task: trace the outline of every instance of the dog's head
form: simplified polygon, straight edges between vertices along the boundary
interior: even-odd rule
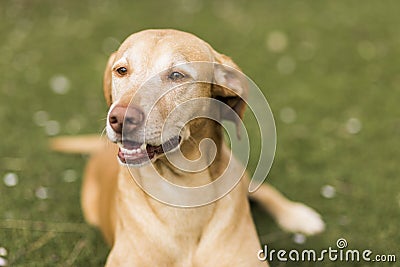
[[[127,38],[116,52],[111,55],[108,61],[104,76],[104,95],[109,108],[106,127],[108,138],[120,146],[118,157],[121,163],[136,166],[140,166],[161,157],[166,153],[172,153],[185,144],[189,139],[196,140],[202,136],[210,126],[210,120],[198,115],[213,107],[205,102],[187,102],[194,99],[215,99],[230,107],[232,112],[223,109],[213,110],[222,119],[232,120],[236,123],[243,117],[247,92],[247,80],[240,74],[239,69],[233,61],[228,57],[218,53],[207,43],[191,34],[174,30],[147,30],[133,34]]]

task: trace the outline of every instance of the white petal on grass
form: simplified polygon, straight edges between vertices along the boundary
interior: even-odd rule
[[[53,76],[50,80],[50,86],[53,92],[57,94],[65,94],[69,91],[70,87],[70,82],[68,78],[63,75],[55,75],[57,76]]]
[[[0,267],[7,266],[8,266],[8,264],[7,260],[1,257],[0,258]]]
[[[0,256],[4,257],[7,256],[8,253],[6,248],[2,247],[0,247]]]
[[[62,177],[63,175],[63,178],[64,182],[71,183],[76,181],[77,179],[77,175],[76,171],[72,169],[69,169],[64,171]]]
[[[288,39],[285,33],[277,30],[278,31],[274,31],[268,34],[266,40],[266,45],[269,50],[276,53],[281,52],[285,50],[288,44]]]
[[[334,198],[336,194],[336,190],[333,186],[329,185],[324,185],[321,189],[321,195],[325,198],[329,199]]]
[[[293,242],[297,244],[303,244],[305,243],[307,239],[305,235],[297,233],[295,234],[294,234],[293,238]]]
[[[297,115],[295,110],[293,108],[289,107],[285,107],[280,110],[280,117],[283,122],[288,124],[293,123],[296,119]]]
[[[35,124],[42,127],[45,126],[47,121],[48,121],[49,117],[48,113],[45,111],[41,110],[34,113],[33,118]]]
[[[348,133],[352,134],[356,134],[360,132],[362,128],[362,124],[360,120],[358,118],[354,118],[354,117],[348,120],[346,124],[346,129]]]
[[[282,59],[281,57],[277,63],[277,68],[279,73],[287,75],[292,73],[295,71],[296,67],[296,63],[294,59],[292,57],[288,56],[283,56]]]
[[[35,192],[36,197],[43,200],[46,199],[48,199],[49,195],[48,188],[46,187],[40,186],[42,187],[37,188]]]
[[[6,173],[3,178],[3,181],[5,185],[9,187],[13,187],[17,185],[18,183],[18,176],[14,173],[13,173],[9,172],[11,173]]]
[[[45,125],[45,131],[47,135],[52,136],[56,135],[58,134],[60,130],[60,126],[58,122],[53,120],[49,120],[51,121],[47,121]]]

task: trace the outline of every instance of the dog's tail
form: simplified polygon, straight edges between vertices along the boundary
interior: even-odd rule
[[[81,135],[79,136],[63,136],[57,137],[50,139],[49,145],[52,150],[65,153],[80,154],[93,154],[99,151],[107,145],[107,139],[98,135]]]

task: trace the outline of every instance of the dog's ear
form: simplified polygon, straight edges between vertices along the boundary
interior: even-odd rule
[[[115,52],[111,54],[109,58],[104,72],[103,83],[103,87],[104,95],[106,102],[108,106],[111,106],[112,102],[112,67],[114,63],[116,52]]]
[[[236,112],[238,116],[231,115],[233,113],[225,109],[221,111],[221,119],[233,121],[236,125],[238,138],[240,138],[240,130],[239,132],[240,119],[243,119],[246,106],[245,100],[247,99],[248,91],[248,81],[246,76],[241,72],[239,67],[228,57],[222,54],[220,54],[214,51],[215,66],[214,71],[214,83],[212,90],[212,97],[213,97],[225,103]]]

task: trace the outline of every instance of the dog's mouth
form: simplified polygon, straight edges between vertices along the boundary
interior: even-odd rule
[[[178,148],[181,142],[181,136],[175,136],[160,145],[156,146],[144,143],[139,143],[134,141],[126,140],[119,144],[118,157],[121,163],[129,165],[138,166],[143,165],[148,162],[160,155],[170,152]]]

